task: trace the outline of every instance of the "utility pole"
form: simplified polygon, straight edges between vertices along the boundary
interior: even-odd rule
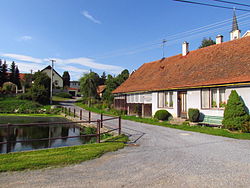
[[[56,60],[52,60],[54,59],[50,60],[52,64],[51,69],[51,83],[50,96],[50,103],[52,106],[52,102],[53,90],[53,72],[54,62],[56,62]]]
[[[164,54],[165,48],[165,43],[168,41],[164,39],[163,38],[162,45],[163,58],[165,58],[165,52]]]

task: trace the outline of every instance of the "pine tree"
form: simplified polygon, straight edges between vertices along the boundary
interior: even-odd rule
[[[13,79],[14,82],[12,83],[15,83],[19,89],[21,88],[20,77],[18,66],[15,67],[14,76],[14,81]]]
[[[212,37],[207,38],[209,39],[205,38],[203,39],[201,45],[200,44],[199,48],[203,48],[208,46],[216,44],[216,42],[215,41],[210,38]]]
[[[9,81],[13,83],[15,83],[15,72],[16,66],[14,61],[13,61],[10,68]]]
[[[63,77],[63,86],[65,87],[69,87],[70,85],[70,76],[68,71],[65,71],[63,74],[62,79]]]
[[[106,73],[104,71],[103,73],[99,80],[99,85],[104,85],[106,81],[107,77],[106,79]]]
[[[2,87],[3,83],[3,69],[2,71],[3,67],[2,65],[2,61],[0,58],[0,87]]]
[[[2,66],[2,73],[3,83],[7,82],[8,80],[7,72],[8,66],[6,62],[5,60]]]
[[[224,127],[230,130],[241,130],[244,123],[248,120],[248,116],[249,116],[246,111],[244,103],[238,94],[235,90],[232,90],[226,105],[224,113],[224,117],[222,123]]]

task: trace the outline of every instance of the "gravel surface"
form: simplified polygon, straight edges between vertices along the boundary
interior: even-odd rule
[[[250,187],[250,141],[238,140],[222,137],[214,136],[168,128],[122,120],[122,132],[130,136],[130,143],[128,147],[115,152],[108,153],[99,158],[76,165],[60,168],[50,168],[32,171],[0,173],[0,187],[68,187],[66,188],[75,187],[110,187],[187,187]],[[118,124],[117,119],[108,124],[114,127]],[[95,119],[100,116],[94,116]]]

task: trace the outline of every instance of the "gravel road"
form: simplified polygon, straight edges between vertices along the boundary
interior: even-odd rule
[[[49,168],[40,170],[19,172],[0,173],[0,187],[63,187],[89,187],[87,188],[96,187],[107,188],[120,187],[199,187],[250,187],[250,141],[238,140],[222,137],[213,136],[209,135],[156,126],[124,120],[122,120],[122,132],[128,134],[131,140],[130,146],[115,152],[108,153],[97,159],[84,162],[80,164],[61,168]],[[115,119],[109,126],[117,126]],[[67,105],[73,105],[69,103]]]

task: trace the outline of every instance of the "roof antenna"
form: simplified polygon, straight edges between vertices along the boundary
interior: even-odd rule
[[[162,43],[162,47],[163,59],[165,58],[165,52],[164,54],[165,48],[165,43],[168,41],[164,39],[163,39]]]

